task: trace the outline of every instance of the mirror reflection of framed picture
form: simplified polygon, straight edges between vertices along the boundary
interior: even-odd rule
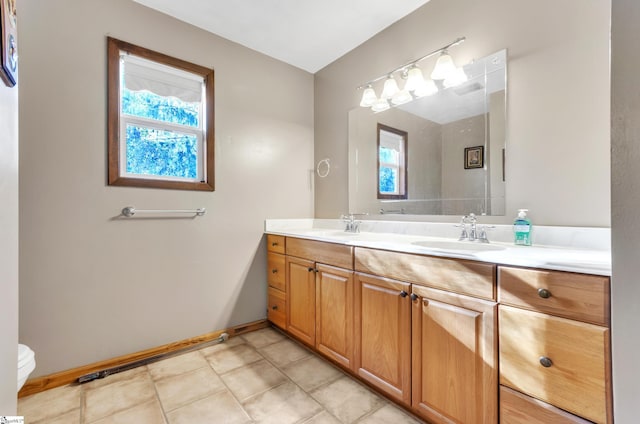
[[[484,146],[475,146],[475,147],[464,148],[464,169],[484,168]]]
[[[0,78],[7,86],[12,87],[17,83],[17,69],[18,63],[17,40],[17,27],[16,0],[0,0],[0,33],[2,38],[0,44],[1,65],[0,68]]]

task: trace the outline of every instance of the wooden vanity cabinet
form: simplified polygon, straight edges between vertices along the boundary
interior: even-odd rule
[[[267,235],[267,263],[268,301],[267,318],[275,325],[286,330],[286,282],[285,259],[284,253],[285,249],[285,237],[274,235]]]
[[[315,298],[316,287],[315,262],[310,260],[286,256],[286,278],[287,284],[286,293],[287,315],[286,327],[287,331],[296,337],[301,341],[311,346],[315,346],[316,305]]]
[[[286,289],[288,310],[287,319],[287,331],[303,342],[315,348],[329,358],[349,369],[353,369],[353,254],[352,247],[343,245],[296,238],[287,238],[286,249]]]
[[[515,418],[518,407],[512,403],[522,403],[527,395],[540,401],[531,401],[528,405],[539,405],[541,401],[575,415],[576,422],[580,422],[580,417],[596,423],[612,423],[611,372],[609,316],[609,279],[605,277],[562,272],[499,267],[499,283],[500,383],[522,394],[519,398],[508,396],[501,396],[501,416],[503,422],[520,422]]]
[[[412,332],[412,406],[418,414],[433,423],[498,423],[498,396],[497,337],[496,330],[497,306],[495,302],[412,284]]]
[[[411,284],[361,273],[355,273],[355,341],[354,372],[361,378],[398,401],[411,406],[411,302],[409,294],[411,290]]]
[[[521,424],[526,423],[612,423],[609,277],[504,266],[487,263],[389,251],[296,238],[268,235],[269,320],[294,337],[355,374],[361,379],[431,423]]]
[[[371,301],[379,304],[374,313],[358,315],[358,311],[366,304],[356,296],[356,342],[362,351],[369,349],[368,355],[380,357],[380,364],[363,367],[358,362],[362,354],[356,349],[356,362],[358,374],[394,397],[400,398],[420,416],[433,423],[497,423],[498,416],[497,322],[497,305],[495,301],[495,265],[471,261],[426,256],[356,247],[354,260],[357,280],[364,280],[364,285],[356,286],[356,292],[363,296],[369,291],[378,291]],[[358,339],[359,328],[365,328],[363,318],[385,332],[385,340],[375,340],[375,328],[370,330],[371,334]],[[406,359],[405,345],[396,342],[392,335],[410,333],[410,359]],[[401,387],[397,379],[390,378],[390,369],[400,376],[404,371],[412,383],[410,389]],[[403,321],[395,316],[403,314],[402,299],[411,302],[411,317]],[[402,290],[406,290],[409,296],[402,298]],[[394,284],[384,289],[383,283]],[[399,354],[389,353],[393,347]],[[403,367],[411,364],[408,373]],[[398,280],[407,281],[402,287]],[[408,401],[406,396],[409,391],[412,395]],[[387,277],[373,277],[369,274]]]
[[[315,346],[317,350],[346,368],[353,369],[353,349],[354,345],[353,324],[354,317],[353,304],[354,292],[353,271],[317,263],[316,286],[316,341]]]

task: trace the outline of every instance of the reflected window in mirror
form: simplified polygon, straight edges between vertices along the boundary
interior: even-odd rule
[[[408,132],[377,123],[377,148],[378,154],[377,173],[378,199],[407,199],[407,150]]]

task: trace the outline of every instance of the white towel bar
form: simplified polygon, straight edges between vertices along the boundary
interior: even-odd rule
[[[126,217],[131,217],[138,213],[149,214],[159,214],[164,213],[173,214],[177,213],[194,214],[197,216],[203,216],[206,212],[206,208],[201,208],[189,210],[172,210],[168,209],[164,210],[145,210],[137,209],[132,206],[128,206],[122,209],[122,215]]]

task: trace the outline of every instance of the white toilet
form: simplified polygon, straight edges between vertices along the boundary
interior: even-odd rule
[[[34,352],[27,346],[19,343],[18,348],[18,354],[17,391],[19,391],[25,383],[28,377],[35,368],[36,365]]]

